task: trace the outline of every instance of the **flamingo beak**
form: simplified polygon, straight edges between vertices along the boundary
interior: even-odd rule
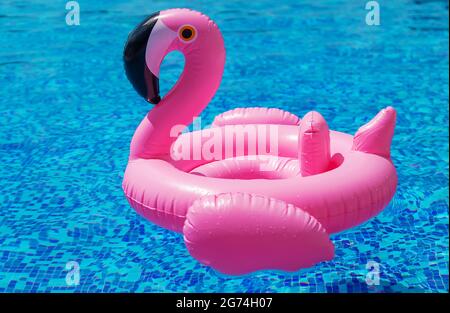
[[[131,32],[125,45],[123,58],[124,60],[126,75],[136,91],[149,102],[153,104],[159,103],[161,99],[159,91],[159,71],[162,61],[169,51],[172,42],[178,35],[163,24],[160,13],[161,12],[157,12],[148,17]]]

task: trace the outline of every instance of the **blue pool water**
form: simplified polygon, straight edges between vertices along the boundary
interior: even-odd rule
[[[65,1],[23,1],[2,0],[0,7],[0,229],[0,292],[234,292],[447,292],[449,258],[448,95],[448,3],[444,1],[381,1],[381,26],[368,26],[365,22],[365,1],[330,0],[326,1],[211,1],[150,1],[146,0],[80,1],[81,18],[79,27],[65,24]],[[353,133],[383,107],[393,104],[399,113],[392,154],[399,176],[398,190],[390,206],[378,216],[365,224],[331,237],[336,246],[336,259],[293,274],[265,271],[241,277],[225,277],[198,263],[188,254],[181,236],[155,226],[138,216],[128,204],[121,189],[131,135],[150,106],[138,97],[125,77],[121,59],[123,45],[129,31],[149,13],[170,7],[188,7],[202,11],[214,19],[223,32],[227,51],[227,63],[221,87],[201,118],[209,124],[217,113],[239,106],[262,106],[283,108],[301,116],[313,109],[320,111],[332,129]],[[173,84],[182,68],[182,57],[173,53],[163,62],[161,82],[163,93]],[[380,285],[366,285],[367,262],[372,260],[380,264]],[[66,262],[77,261],[80,270],[79,285],[67,285]]]

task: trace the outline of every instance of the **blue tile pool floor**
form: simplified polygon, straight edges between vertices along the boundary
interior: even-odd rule
[[[81,26],[66,26],[64,1],[4,1],[0,5],[0,220],[0,292],[282,292],[448,292],[449,211],[448,142],[448,1],[381,1],[381,26],[368,26],[365,22],[365,1],[277,1],[219,1],[80,1]],[[239,106],[266,106],[283,108],[301,116],[311,109],[321,111],[332,129],[353,133],[382,107],[394,105],[399,113],[392,154],[399,176],[398,190],[390,206],[378,216],[365,224],[331,237],[336,246],[336,259],[293,274],[265,271],[239,277],[225,277],[196,262],[187,252],[181,236],[157,227],[137,215],[129,206],[121,190],[121,183],[127,160],[129,143],[136,126],[149,108],[133,91],[124,74],[120,56],[128,33],[147,13],[171,7],[188,7],[202,11],[214,19],[222,30],[227,48],[227,63],[221,88],[202,116],[209,123],[217,113]],[[164,61],[161,80],[163,94],[175,81],[182,65],[180,55],[172,54]],[[367,261],[374,261],[380,264],[380,284],[371,286],[366,283]],[[75,279],[65,267],[70,260],[79,263],[79,284],[71,284]]]

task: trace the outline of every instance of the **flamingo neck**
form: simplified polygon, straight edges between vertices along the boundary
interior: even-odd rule
[[[222,44],[208,49],[203,54],[201,49],[195,49],[184,53],[185,57],[185,66],[180,78],[174,86],[168,93],[148,114],[136,131],[132,141],[130,158],[136,157],[145,158],[164,158],[169,155],[172,143],[175,141],[182,130],[180,125],[185,125],[186,127],[192,123],[193,119],[201,113],[211,100],[218,88],[222,77],[225,60],[225,52]]]

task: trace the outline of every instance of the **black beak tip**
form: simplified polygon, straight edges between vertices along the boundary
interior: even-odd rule
[[[156,23],[159,15],[159,11],[145,18],[129,35],[124,48],[123,57],[124,64],[126,75],[130,82],[138,93],[141,96],[149,102],[156,104],[161,100],[159,96],[159,80],[147,67],[145,59],[145,55],[147,43],[154,26]]]
[[[149,102],[153,104],[157,104],[161,101],[161,97],[159,96],[160,95],[156,96],[150,99],[148,99],[148,103]]]

